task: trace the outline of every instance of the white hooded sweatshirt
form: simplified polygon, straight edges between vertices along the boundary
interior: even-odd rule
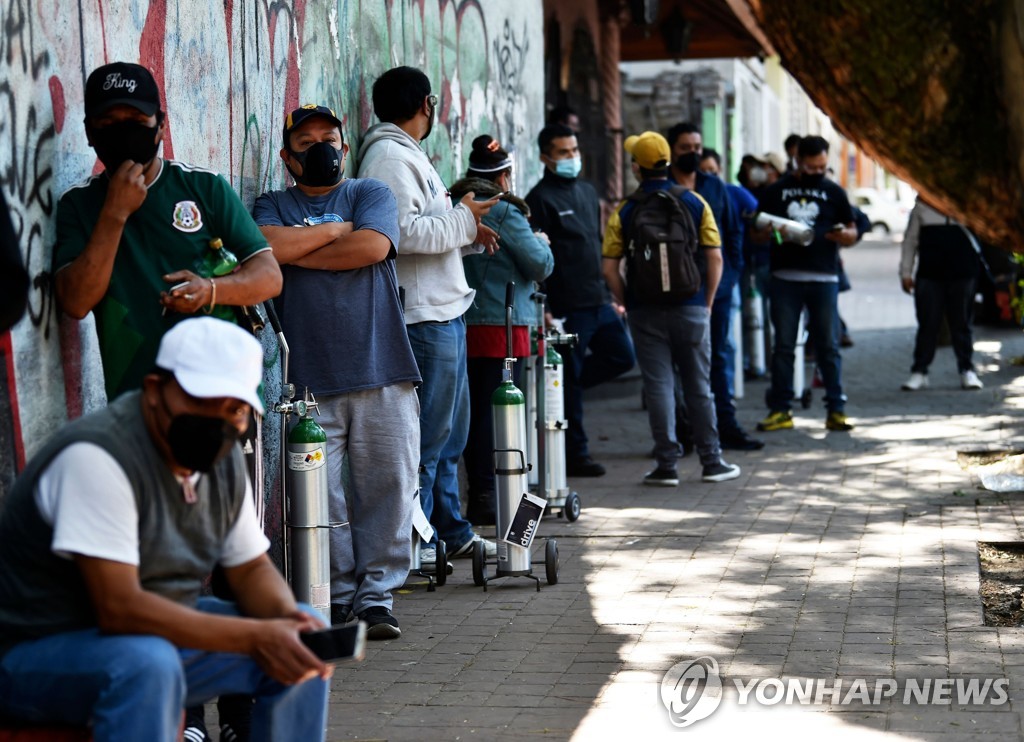
[[[405,324],[429,321],[448,321],[461,316],[472,303],[476,292],[467,285],[462,262],[462,248],[473,243],[477,233],[475,218],[469,208],[460,204],[453,207],[450,197],[439,175],[417,141],[396,125],[382,122],[368,129],[361,148],[358,177],[373,177],[385,182],[392,190],[397,200],[400,232],[396,263],[399,284],[405,289]]]

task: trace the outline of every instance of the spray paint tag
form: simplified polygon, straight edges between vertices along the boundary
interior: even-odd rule
[[[325,465],[326,461],[325,453],[322,448],[318,447],[310,451],[302,452],[288,452],[288,469],[294,471],[311,471],[319,468]]]
[[[421,507],[419,493],[414,496],[413,515],[413,528],[420,537],[423,542],[430,543],[434,535],[434,530]]]
[[[542,498],[530,493],[524,493],[512,518],[509,526],[502,540],[511,544],[525,548],[530,547],[538,529],[547,501]]]

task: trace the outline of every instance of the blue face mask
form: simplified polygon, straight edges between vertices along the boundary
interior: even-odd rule
[[[554,173],[562,178],[572,179],[576,178],[580,173],[582,165],[580,157],[574,157],[555,161]]]

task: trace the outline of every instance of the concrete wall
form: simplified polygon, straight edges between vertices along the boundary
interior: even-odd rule
[[[494,133],[505,146],[517,146],[517,187],[524,192],[540,175],[533,143],[543,119],[542,0],[224,0],[7,0],[0,5],[0,180],[33,282],[28,314],[10,333],[0,336],[0,497],[9,486],[13,474],[59,424],[105,403],[91,317],[80,323],[60,317],[50,285],[55,206],[62,191],[97,169],[82,126],[84,81],[90,70],[110,60],[138,61],[151,69],[165,94],[169,125],[163,155],[222,171],[249,206],[259,192],[285,185],[278,153],[283,113],[306,101],[327,102],[341,113],[353,152],[373,119],[369,93],[375,76],[398,63],[424,68],[441,98],[438,123],[425,147],[448,183],[464,170],[469,141],[480,132]]]

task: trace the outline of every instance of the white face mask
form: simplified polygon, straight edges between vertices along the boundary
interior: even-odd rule
[[[748,172],[748,179],[751,185],[757,186],[765,183],[767,179],[767,172],[765,168],[760,166],[753,166]]]

